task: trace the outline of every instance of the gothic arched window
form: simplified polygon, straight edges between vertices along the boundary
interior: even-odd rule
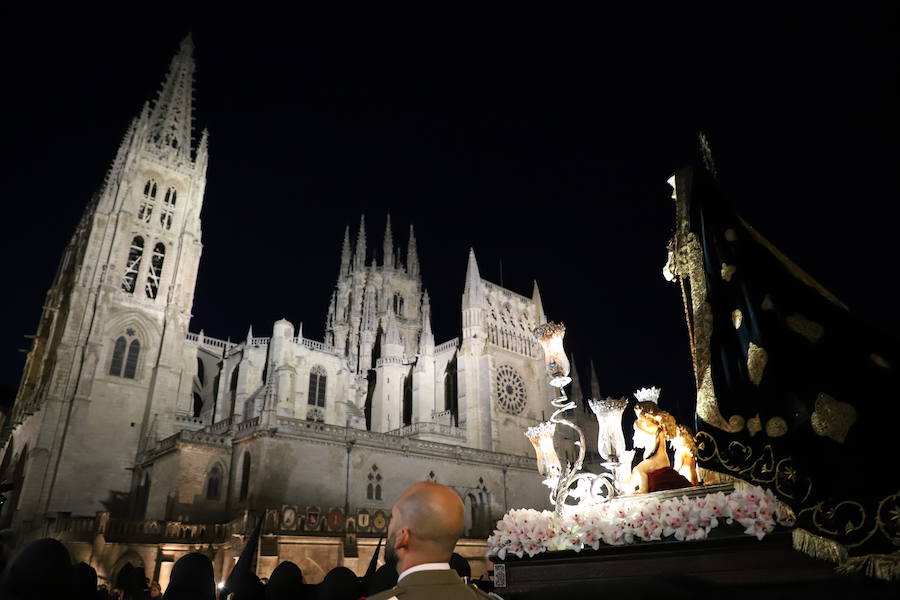
[[[132,241],[126,263],[126,267],[122,282],[122,289],[128,293],[133,293],[135,288],[144,248],[144,239],[140,236],[135,236]]]
[[[109,373],[110,375],[121,376],[124,359],[127,343],[125,336],[121,336],[116,339],[114,347],[112,360]]]
[[[222,476],[222,470],[217,463],[211,470],[208,476],[206,495],[206,500],[218,500],[220,496],[220,492]]]
[[[412,372],[404,378],[402,392],[402,421],[403,425],[411,425],[412,423],[413,402],[412,387]]]
[[[325,407],[326,379],[327,379],[325,369],[317,365],[312,368],[310,374],[309,385],[308,404],[323,408]]]
[[[393,310],[395,315],[402,318],[404,302],[403,296],[399,293],[395,293],[393,297]]]
[[[243,456],[242,471],[241,483],[239,499],[242,501],[248,497],[251,462],[251,457],[249,452],[246,450]]]
[[[176,189],[174,187],[170,187],[166,192],[163,201],[163,207],[160,213],[160,224],[167,230],[171,229],[172,222],[174,215],[174,208],[176,203],[177,193]]]
[[[139,207],[137,219],[150,224],[157,192],[157,182],[150,178],[145,184],[143,192],[143,198]]]
[[[137,365],[140,351],[140,344],[139,340],[135,339],[130,342],[128,347],[128,351],[125,363],[123,377],[132,379],[136,378]]]
[[[458,426],[459,419],[458,400],[458,391],[457,368],[456,355],[452,360],[448,362],[444,376],[444,409],[450,411],[453,425]]]
[[[157,297],[161,276],[165,255],[165,245],[162,243],[157,243],[154,247],[147,279],[145,290],[147,297],[153,299]]]

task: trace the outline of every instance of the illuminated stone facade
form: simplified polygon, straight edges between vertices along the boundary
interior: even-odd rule
[[[550,397],[539,348],[530,331],[545,319],[537,286],[528,298],[481,279],[473,251],[468,258],[460,337],[437,345],[432,332],[429,297],[422,286],[414,232],[410,229],[404,258],[395,247],[389,217],[380,254],[367,247],[364,221],[354,234],[345,231],[337,282],[328,312],[325,341],[310,340],[285,319],[274,323],[271,335],[232,343],[188,332],[201,250],[201,213],[208,161],[206,131],[195,143],[191,133],[193,58],[188,38],[173,60],[159,97],[132,122],[102,187],[90,202],[66,250],[47,298],[11,416],[0,434],[0,476],[17,486],[0,514],[0,526],[15,528],[21,541],[48,534],[66,540],[76,559],[90,562],[108,580],[128,561],[164,582],[173,559],[195,548],[210,553],[220,578],[241,546],[254,516],[266,515],[266,535],[260,549],[259,573],[266,574],[280,559],[295,559],[313,580],[338,563],[363,570],[393,499],[411,482],[431,479],[454,488],[466,502],[468,537],[481,538],[510,506],[547,506],[524,430],[539,421]],[[478,572],[483,543],[462,541]]]

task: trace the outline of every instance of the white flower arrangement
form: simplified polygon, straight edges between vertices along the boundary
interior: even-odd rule
[[[503,561],[508,553],[521,558],[526,554],[530,557],[549,551],[574,550],[578,552],[585,548],[598,549],[601,544],[620,545],[673,538],[680,541],[704,539],[713,528],[738,522],[744,529],[744,533],[761,538],[773,531],[776,525],[793,526],[793,519],[769,490],[755,487],[726,494],[721,492],[700,497],[660,500],[650,497],[633,499],[628,502],[608,502],[558,517],[553,512],[528,509],[513,509],[505,515],[487,541],[489,557],[495,555]]]

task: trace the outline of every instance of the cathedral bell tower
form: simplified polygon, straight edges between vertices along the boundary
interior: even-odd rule
[[[89,203],[67,247],[47,298],[16,398],[12,418],[0,436],[0,445],[22,454],[24,478],[14,502],[7,503],[3,517],[18,521],[57,511],[89,515],[101,510],[121,511],[127,503],[126,493],[132,486],[130,470],[143,444],[175,433],[178,419],[191,413],[191,385],[197,365],[185,346],[202,246],[200,218],[208,159],[206,131],[195,145],[192,138],[193,45],[190,35],[182,42],[156,99],[132,121],[103,184]]]

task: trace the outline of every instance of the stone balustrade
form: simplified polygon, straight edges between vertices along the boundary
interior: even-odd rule
[[[435,348],[434,354],[437,355],[445,352],[454,351],[458,348],[459,344],[459,337],[452,339],[437,346]]]

